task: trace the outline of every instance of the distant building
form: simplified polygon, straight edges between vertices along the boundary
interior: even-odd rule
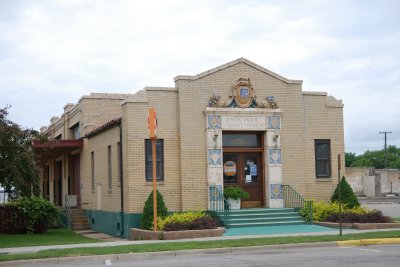
[[[328,200],[336,186],[338,153],[344,156],[343,103],[324,92],[302,91],[302,81],[287,79],[244,58],[241,58],[193,76],[175,76],[175,87],[147,87],[134,94],[102,94],[94,93],[82,97],[77,104],[67,104],[61,117],[52,117],[50,126],[40,129],[50,134],[54,141],[49,144],[36,144],[36,152],[41,161],[43,193],[52,201],[61,206],[65,205],[65,196],[87,211],[93,229],[115,235],[122,234],[126,236],[128,227],[138,226],[144,203],[152,189],[152,164],[151,149],[147,126],[148,107],[156,108],[158,121],[157,138],[157,171],[158,189],[163,194],[166,205],[170,211],[203,210],[208,209],[211,187],[221,191],[226,185],[238,185],[250,193],[250,198],[242,203],[242,207],[266,207],[275,208],[283,206],[283,185],[288,184],[308,199]]]
[[[396,169],[377,169],[366,167],[346,167],[346,179],[352,188],[355,193],[360,196],[375,197],[385,196],[391,194],[400,195],[400,170]]]

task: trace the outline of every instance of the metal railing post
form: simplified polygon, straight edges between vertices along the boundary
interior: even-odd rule
[[[209,208],[210,210],[222,213],[222,217],[226,228],[230,228],[231,220],[231,209],[230,205],[227,200],[223,195],[222,192],[219,191],[217,187],[213,186],[211,187],[210,187]]]
[[[311,200],[306,201],[302,196],[289,185],[282,185],[283,187],[283,197],[284,207],[289,208],[296,208],[300,209],[304,208],[306,210],[310,217],[310,224],[314,223],[313,222],[313,218],[312,207],[313,205]]]
[[[67,218],[67,220],[68,228],[72,230],[72,212],[71,212],[69,200],[68,195],[65,195],[65,207]]]

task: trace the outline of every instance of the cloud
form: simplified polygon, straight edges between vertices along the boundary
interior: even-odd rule
[[[381,130],[393,130],[388,142],[400,146],[399,111],[400,49],[398,44],[400,40],[398,11],[400,7],[399,1],[182,1],[135,1],[125,0],[111,1],[101,0],[13,1],[2,0],[0,6],[0,105],[12,104],[11,118],[22,125],[37,128],[48,123],[51,116],[61,114],[63,106],[68,102],[76,103],[81,96],[93,92],[134,92],[146,86],[173,86],[173,77],[182,74],[195,74],[243,56],[288,78],[304,80],[303,90],[325,91],[344,101],[346,150],[358,152],[382,146],[380,137],[377,133]]]

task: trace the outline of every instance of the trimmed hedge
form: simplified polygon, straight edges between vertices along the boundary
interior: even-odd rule
[[[204,216],[196,219],[190,222],[185,223],[179,222],[172,222],[168,224],[165,225],[164,230],[165,231],[172,231],[193,230],[214,229],[218,227],[217,221],[213,218],[212,218],[207,215]]]
[[[314,202],[313,205],[313,221],[325,221],[330,215],[335,213],[339,213],[339,204],[336,202],[332,203],[324,202]],[[349,208],[347,205],[342,205],[342,212],[350,212],[359,214],[363,214],[368,212],[369,210],[360,206],[358,207]],[[305,220],[309,222],[310,220],[309,216],[309,212],[305,209],[304,208],[299,211],[299,213]]]
[[[363,214],[361,214],[347,211],[347,212],[342,213],[341,220],[344,223],[390,223],[394,221],[389,217],[383,215],[381,211],[377,210],[373,210]],[[340,222],[340,218],[339,213],[332,213],[323,221],[328,222],[333,222],[337,223]]]
[[[6,204],[3,209],[10,211],[7,218],[1,218],[8,223],[5,227],[9,229],[10,233],[43,233],[55,225],[58,225],[60,218],[60,212],[54,204],[41,197],[36,197],[27,197],[19,198]]]
[[[185,212],[177,212],[169,215],[164,218],[159,218],[158,220],[159,230],[170,231],[194,230],[211,229],[216,229],[218,226],[218,221],[214,218],[208,215],[202,211],[189,211]]]

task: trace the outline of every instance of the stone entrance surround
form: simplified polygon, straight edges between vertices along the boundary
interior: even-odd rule
[[[207,165],[208,184],[210,193],[212,187],[216,187],[220,192],[223,192],[223,156],[222,137],[223,131],[257,131],[264,132],[264,167],[264,186],[266,206],[270,208],[283,208],[283,185],[282,168],[283,164],[282,157],[280,128],[281,130],[281,119],[282,113],[280,109],[270,109],[250,108],[242,109],[207,107],[204,113],[206,116],[206,121]],[[211,192],[208,197],[213,199]]]

